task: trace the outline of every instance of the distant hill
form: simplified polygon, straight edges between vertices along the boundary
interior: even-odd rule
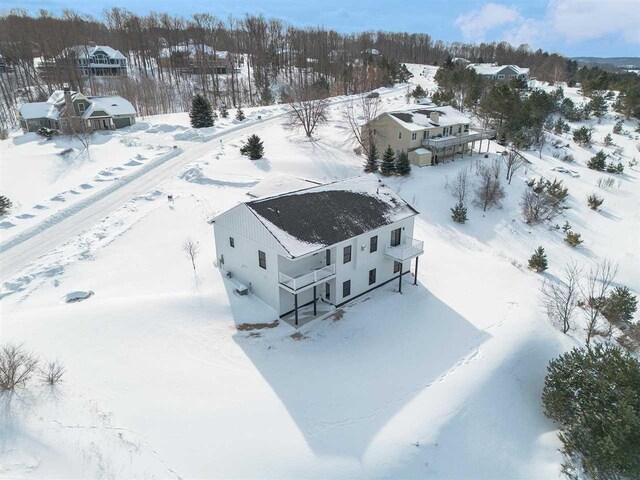
[[[616,67],[625,67],[632,66],[630,67],[640,68],[640,57],[574,57],[571,59],[581,63],[589,65],[608,65]]]

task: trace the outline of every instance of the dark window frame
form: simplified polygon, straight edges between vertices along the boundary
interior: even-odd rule
[[[234,237],[231,237],[230,235],[229,240],[229,244],[231,248],[235,248],[235,242]]]
[[[394,260],[393,273],[399,273],[402,265],[402,263]]]
[[[343,298],[351,295],[351,280],[347,280],[343,282],[343,294]]]
[[[345,246],[343,249],[343,264],[345,264],[351,262],[352,258],[352,247],[350,244],[349,246]]]
[[[377,274],[376,272],[376,268],[372,268],[374,269],[369,270],[369,285],[372,285],[376,283],[376,278]]]
[[[397,246],[401,244],[401,228],[398,228],[391,231],[390,246],[393,247]]]
[[[370,253],[373,253],[377,251],[378,243],[378,236],[376,235],[371,237],[370,238]]]
[[[260,268],[267,269],[266,257],[266,253],[260,250],[258,250],[258,263]]]

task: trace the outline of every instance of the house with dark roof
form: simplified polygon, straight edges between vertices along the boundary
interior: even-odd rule
[[[34,65],[41,75],[48,77],[52,77],[55,71],[71,64],[76,66],[83,77],[101,77],[126,76],[128,73],[126,57],[118,50],[106,45],[97,45],[92,43],[88,45],[77,45],[67,48],[58,56],[51,58],[40,58],[35,60]]]
[[[489,63],[483,63],[479,64],[468,64],[467,68],[473,69],[479,75],[486,79],[503,83],[506,83],[514,79],[518,79],[524,81],[525,83],[529,81],[529,75],[530,69],[513,65],[500,65]]]
[[[218,266],[235,285],[238,292],[250,291],[295,326],[299,324],[301,314],[311,319],[321,315],[372,290],[395,280],[401,292],[403,277],[409,274],[414,259],[414,283],[418,267],[418,258],[423,252],[423,242],[414,238],[414,219],[419,212],[371,174],[256,199],[241,203],[215,217],[213,223]]]
[[[406,151],[412,164],[419,166],[433,165],[459,154],[463,155],[467,153],[471,154],[477,143],[479,153],[483,139],[489,139],[495,137],[495,132],[474,127],[469,117],[451,106],[437,106],[433,105],[407,108],[383,113],[368,123],[361,127],[362,138],[368,138],[369,134],[380,152],[389,146],[398,154],[402,151]]]

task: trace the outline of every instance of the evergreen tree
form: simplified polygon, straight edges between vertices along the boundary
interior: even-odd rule
[[[7,214],[10,211],[12,207],[12,202],[6,196],[2,195],[0,195],[0,216]]]
[[[560,431],[559,437],[565,447],[563,451],[569,459],[575,459],[574,464],[583,467],[588,478],[599,479],[637,478],[640,471],[640,374],[640,361],[619,348],[599,344],[592,348],[586,349],[576,348],[551,361],[548,366],[542,396],[542,401],[546,415],[557,424]]]
[[[380,167],[380,171],[383,175],[387,176],[395,174],[395,155],[390,145],[388,146],[383,154],[382,161]]]
[[[409,160],[408,153],[403,150],[398,155],[395,162],[395,170],[398,175],[407,176],[411,171],[411,166]]]
[[[593,113],[593,115],[599,118],[605,115],[608,109],[607,103],[603,96],[599,95],[595,95],[591,100],[588,105],[589,110]]]
[[[602,312],[604,317],[613,322],[623,322],[629,324],[632,320],[637,307],[637,297],[631,293],[627,287],[615,287],[606,300]]]
[[[599,197],[595,194],[590,194],[587,199],[588,203],[588,205],[592,210],[596,210],[603,204],[604,200],[602,197]]]
[[[419,85],[413,90],[412,94],[411,94],[413,98],[417,99],[419,98],[423,98],[427,96],[426,92],[421,85]]]
[[[192,127],[195,128],[199,128],[210,127],[214,125],[213,111],[210,103],[202,94],[196,94],[193,98],[191,108],[189,115]]]
[[[463,203],[457,203],[451,210],[452,214],[452,218],[455,222],[463,224],[468,220],[467,215],[467,209]]]
[[[604,171],[606,167],[606,160],[607,156],[601,149],[597,154],[588,161],[587,166],[590,170],[591,169],[599,171]]]
[[[243,111],[241,107],[240,106],[237,110],[236,116],[236,120],[241,121],[243,121],[245,118],[244,112]]]
[[[577,143],[582,146],[591,146],[592,140],[592,134],[590,129],[585,126],[583,126],[573,132],[573,140]]]
[[[609,146],[612,145],[613,141],[611,134],[607,134],[604,138],[604,144],[605,146]]]
[[[538,273],[545,271],[548,267],[547,258],[543,247],[539,246],[530,258],[528,264],[529,268],[533,270]]]
[[[259,136],[252,134],[247,140],[246,144],[240,148],[240,154],[247,156],[252,160],[256,160],[262,158],[264,154],[264,150],[263,143]]]
[[[378,155],[377,148],[375,143],[371,143],[367,156],[367,160],[365,164],[364,171],[368,173],[374,172],[378,170]]]
[[[229,115],[227,106],[225,105],[227,104],[222,104],[222,105],[220,108],[220,116],[223,118],[228,118]]]

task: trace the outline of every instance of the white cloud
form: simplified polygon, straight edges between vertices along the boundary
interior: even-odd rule
[[[484,40],[487,33],[496,28],[516,23],[522,21],[522,17],[516,8],[494,3],[485,3],[481,8],[468,12],[457,17],[454,23],[461,31],[465,39],[478,42]]]

